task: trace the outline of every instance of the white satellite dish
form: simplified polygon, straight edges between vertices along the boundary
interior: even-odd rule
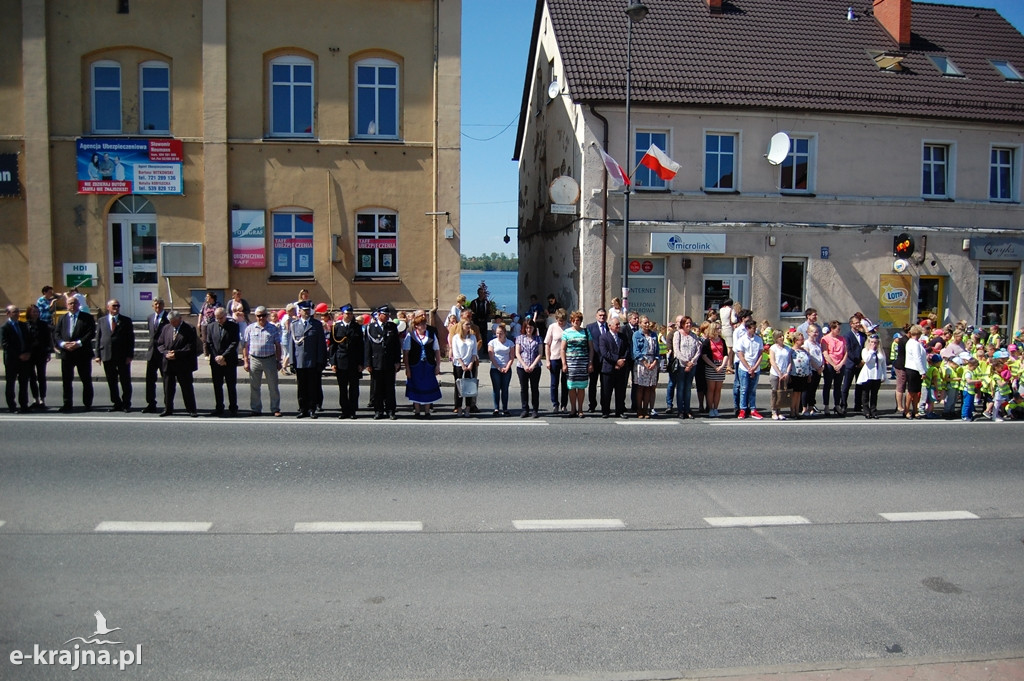
[[[765,156],[771,165],[779,165],[788,155],[790,148],[790,137],[784,132],[778,132],[771,138],[768,150]]]
[[[547,92],[549,98],[553,99],[557,98],[560,94],[561,86],[558,80],[554,78],[551,82],[548,87]]]

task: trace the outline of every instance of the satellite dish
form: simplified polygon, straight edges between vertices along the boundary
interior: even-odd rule
[[[779,165],[788,155],[790,148],[790,137],[784,132],[779,132],[771,137],[768,151],[765,156],[771,165]]]
[[[556,98],[560,95],[561,86],[557,79],[553,79],[549,85],[547,91],[548,97],[552,100]]]
[[[898,273],[902,273],[908,269],[909,263],[904,259],[896,259],[893,264],[893,270]]]

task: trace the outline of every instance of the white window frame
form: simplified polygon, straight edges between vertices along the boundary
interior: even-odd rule
[[[119,135],[123,133],[123,96],[122,91],[123,81],[121,64],[113,60],[99,60],[90,64],[90,103],[91,115],[90,126],[93,134]],[[116,128],[102,128],[97,125],[97,92],[117,92],[118,124]],[[96,68],[116,68],[118,75],[118,84],[116,88],[107,86],[100,87],[96,83]]]
[[[781,318],[793,317],[803,319],[807,293],[807,283],[809,259],[805,257],[792,257],[788,256],[780,258],[780,282],[779,289],[780,293],[779,314]],[[795,263],[800,265],[802,270],[802,275],[800,285],[799,305],[790,304],[785,310],[782,305],[787,302],[784,297],[786,292],[783,289],[783,269],[787,263]]]
[[[795,133],[790,135],[791,143],[789,152],[779,168],[779,182],[780,192],[786,194],[813,194],[815,190],[815,185],[817,150],[817,135],[799,134]],[[782,185],[786,166],[794,166],[798,156],[805,156],[807,160],[807,177],[806,188],[786,187]],[[795,141],[807,141],[807,150],[805,154],[797,152]]]
[[[662,151],[671,157],[670,151],[672,142],[669,129],[635,129],[633,134],[634,150],[634,157],[632,165],[635,169],[633,179],[633,188],[637,191],[664,191],[668,189],[671,181],[663,180],[647,167],[639,165],[640,161],[649,149],[650,143],[642,148],[638,140],[640,135],[664,135],[664,146],[659,145]],[[644,175],[643,180],[646,184],[641,184],[640,175],[643,171]]]
[[[307,209],[293,207],[275,210],[271,212],[270,230],[271,246],[271,275],[277,278],[312,279],[315,275],[316,260],[315,229],[315,221],[313,212]],[[294,245],[290,246],[291,253],[290,266],[286,268],[279,266],[277,238],[305,239],[306,234],[305,230],[300,231],[295,228],[296,221],[301,214],[310,216],[311,231],[308,233],[310,266],[299,270],[299,263],[300,250],[306,250],[305,245],[300,249]],[[277,218],[281,216],[290,216],[291,222],[291,229],[287,234],[277,231],[278,223]]]
[[[355,221],[356,227],[355,270],[357,278],[399,278],[398,262],[400,222],[399,213],[392,209],[368,207],[356,212]],[[394,246],[369,245],[361,247],[366,241],[371,242],[394,239]],[[373,229],[368,231],[360,221],[360,217],[372,216]],[[394,230],[382,229],[381,220],[389,220]],[[382,251],[392,251],[392,267],[387,269],[387,254]],[[363,261],[364,257],[371,258],[369,267]]]
[[[299,55],[284,55],[270,60],[267,74],[268,84],[268,137],[287,138],[314,138],[316,122],[316,66],[313,60]],[[309,98],[310,122],[310,130],[296,130],[295,112],[297,97],[296,89],[301,86],[306,86],[306,83],[297,83],[294,79],[294,69],[290,70],[292,77],[286,81],[275,81],[274,74],[275,66],[305,66],[310,68]],[[275,86],[287,86],[289,107],[291,119],[288,121],[287,130],[275,131],[276,124],[280,122],[275,120]]]
[[[955,197],[955,190],[956,146],[954,142],[943,140],[923,140],[921,155],[922,170],[921,181],[921,195],[924,200],[948,200]],[[942,166],[944,170],[945,189],[944,193],[937,193],[934,188],[934,171],[937,166]],[[945,161],[938,161],[931,159],[925,160],[924,152],[930,148],[940,148],[945,149]],[[932,182],[931,191],[927,191],[924,182],[924,172],[929,169],[933,170],[929,175]]]
[[[701,149],[702,153],[702,187],[704,192],[713,193],[736,193],[740,191],[741,151],[741,135],[739,131],[730,130],[708,129],[703,132]],[[722,152],[708,152],[707,147],[708,136],[722,137],[728,136],[734,138],[733,159],[733,186],[724,188],[716,187],[710,187],[706,185],[709,154],[713,153],[721,159]]]
[[[353,69],[354,94],[353,101],[353,118],[355,129],[354,139],[374,139],[399,140],[402,126],[401,115],[401,67],[396,61],[380,58],[369,58],[355,62]],[[380,131],[380,93],[384,90],[394,90],[394,111],[395,131],[384,133]],[[363,89],[369,89],[373,91],[374,118],[367,123],[361,119],[361,103],[366,95]],[[359,80],[359,69],[368,67],[374,69],[378,75],[373,84],[361,84]],[[395,84],[380,84],[379,73],[381,68],[394,69]],[[372,123],[374,127],[369,129],[368,123]]]
[[[1002,144],[994,143],[990,146],[989,157],[989,200],[993,202],[1006,203],[1020,202],[1020,186],[1021,168],[1022,146],[1015,144]],[[992,179],[992,173],[998,168],[1008,168],[1010,173],[1009,184],[1009,197],[999,197],[993,196],[991,187]],[[1005,151],[1010,153],[1009,163],[998,163],[993,161],[992,154],[998,151]]]
[[[171,110],[171,82],[170,65],[164,61],[153,60],[144,62],[139,65],[139,125],[141,134],[152,135],[170,134]],[[146,116],[146,96],[147,92],[166,92],[167,102],[166,116],[168,124],[167,129],[149,129],[145,128]],[[144,73],[148,69],[160,69],[165,71],[167,75],[167,87],[146,87]]]

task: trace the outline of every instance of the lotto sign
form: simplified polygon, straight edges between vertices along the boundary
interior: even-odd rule
[[[912,280],[911,276],[902,274],[882,274],[879,278],[879,325],[886,328],[900,328],[911,322],[911,294]]]

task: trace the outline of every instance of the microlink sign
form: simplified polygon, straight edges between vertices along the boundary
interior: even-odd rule
[[[657,233],[651,233],[650,252],[655,253],[719,254],[726,252],[726,235],[722,234]]]

